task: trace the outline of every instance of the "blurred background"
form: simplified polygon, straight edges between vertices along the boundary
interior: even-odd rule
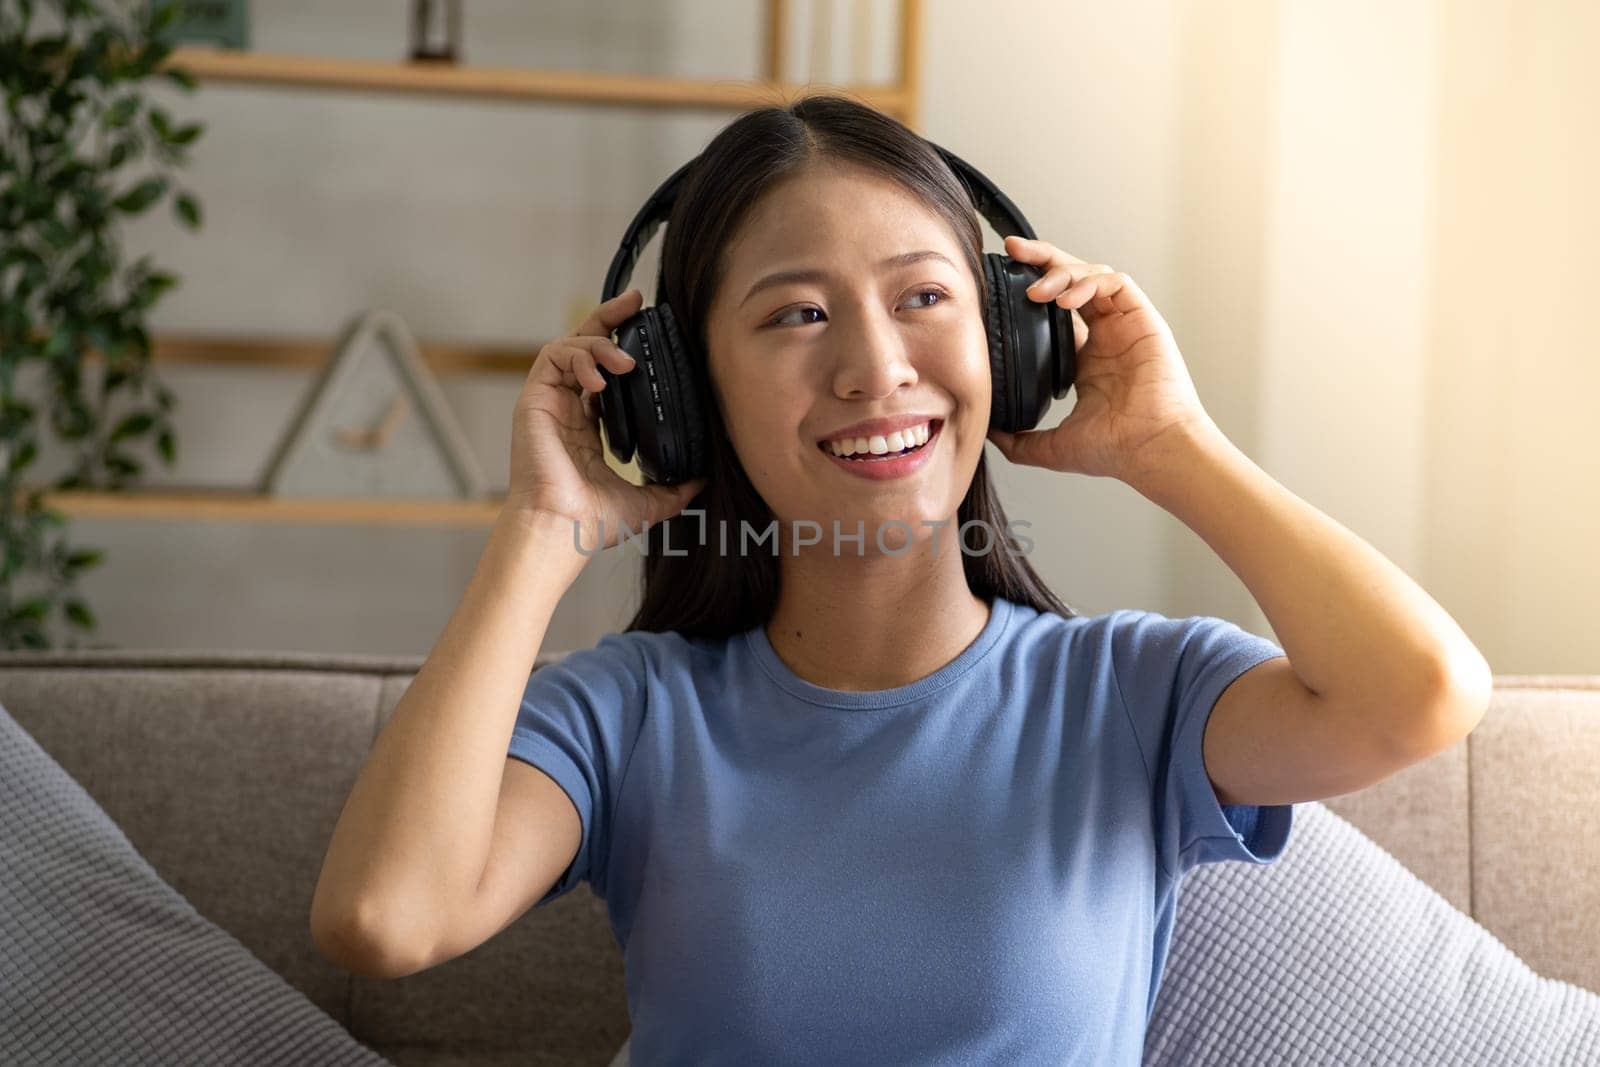
[[[1225,433],[1274,478],[1375,546],[1453,613],[1499,674],[1600,671],[1594,605],[1600,602],[1600,465],[1595,446],[1600,351],[1584,313],[1600,281],[1600,151],[1599,6],[1568,0],[1363,0],[1337,5],[1179,0],[1013,5],[955,2],[783,3],[471,0],[455,37],[461,67],[535,68],[745,84],[771,69],[774,17],[782,22],[779,79],[793,88],[891,85],[909,60],[908,124],[980,168],[1027,214],[1040,238],[1133,275],[1171,324],[1204,403]],[[593,308],[622,231],[648,195],[741,110],[240,81],[200,71],[197,92],[151,89],[176,116],[206,124],[183,176],[205,208],[205,226],[191,233],[164,212],[130,222],[125,241],[182,279],[151,312],[150,333],[173,354],[213,344],[212,357],[155,362],[177,399],[178,466],[149,464],[139,491],[257,488],[345,327],[366,309],[393,311],[426,349],[500,353],[496,358],[429,363],[465,447],[492,493],[506,488],[511,410],[534,352]],[[288,510],[227,513],[154,505],[72,515],[74,539],[107,552],[80,585],[99,622],[92,640],[116,646],[426,653],[437,639],[477,566],[493,508],[459,508],[369,521]],[[988,446],[1011,516],[1032,522],[1033,563],[1063,598],[1090,615],[1122,608],[1223,616],[1267,637],[1273,632],[1244,586],[1193,532],[1122,483],[1011,467]],[[248,5],[249,51],[400,64],[411,46],[407,6],[381,0],[275,0]],[[573,650],[626,623],[637,601],[638,550],[626,545],[596,557],[558,609],[546,647]],[[633,273],[651,300],[659,233]],[[299,362],[256,358],[278,339],[313,355]],[[34,481],[65,465],[45,446]],[[1068,415],[1072,393],[1046,414],[1046,427]]]

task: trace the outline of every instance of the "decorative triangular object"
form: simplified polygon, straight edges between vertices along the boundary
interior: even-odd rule
[[[405,323],[396,313],[379,309],[357,316],[347,327],[268,465],[260,491],[289,496],[385,497],[426,498],[445,496],[480,498],[488,494],[488,484],[467,441]]]

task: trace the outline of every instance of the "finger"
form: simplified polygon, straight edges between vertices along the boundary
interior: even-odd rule
[[[1085,274],[1055,295],[1054,300],[1062,308],[1076,311],[1088,324],[1103,316],[1115,313],[1128,314],[1148,304],[1147,298],[1127,274],[1106,269]]]
[[[602,362],[618,376],[633,369],[636,360],[607,337],[586,336],[565,339],[550,346],[550,362],[561,374],[561,386],[569,388],[577,386],[586,387],[598,392],[605,388],[606,382],[596,369],[596,361]]]
[[[1007,253],[1013,258],[1032,263],[1043,261],[1062,260],[1072,263],[1084,263],[1085,261],[1045,241],[1027,238],[1017,235],[1010,235],[1003,240]]]
[[[1010,432],[992,429],[988,435],[1009,461],[1023,465],[1048,466],[1045,446],[1050,433],[1038,430]]]
[[[1070,297],[1064,292],[1058,300],[1063,306],[1076,307],[1087,322],[1092,323],[1099,317],[1114,313],[1129,314],[1148,304],[1145,294],[1127,274],[1120,272],[1088,276],[1072,288],[1083,291]]]
[[[602,392],[606,386],[605,380],[596,368],[594,356],[588,349],[575,352],[572,364],[572,373],[578,384],[584,388],[594,392]]]
[[[648,521],[651,526],[657,524],[681,512],[704,487],[709,479],[702,474],[675,485],[647,483],[643,488],[649,498]]]
[[[565,336],[571,337],[587,335],[597,335],[609,337],[616,328],[639,311],[642,304],[642,292],[635,288],[631,288],[598,305],[575,330]]]
[[[1029,286],[1027,291],[1033,299],[1041,301],[1054,299],[1080,280],[1093,274],[1102,273],[1113,273],[1112,268],[1105,264],[1072,263],[1055,266]]]

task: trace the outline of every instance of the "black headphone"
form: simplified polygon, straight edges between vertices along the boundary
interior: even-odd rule
[[[637,361],[631,371],[618,375],[596,364],[607,385],[599,395],[601,418],[611,450],[625,463],[637,452],[640,470],[651,483],[677,484],[707,471],[708,451],[706,383],[668,304],[643,307],[616,329],[616,343]],[[991,427],[1007,431],[1034,429],[1054,398],[1062,398],[1075,381],[1076,347],[1070,313],[1055,303],[1032,300],[1025,291],[1044,272],[1003,254],[984,253],[983,266],[988,291],[987,328],[992,381]],[[641,251],[668,216],[685,176],[699,160],[698,156],[681,166],[653,193],[629,225],[607,274],[601,300],[609,300],[623,292]],[[1003,237],[1013,233],[1033,240],[1036,234],[1020,211],[981,173],[945,149],[929,142],[957,175],[961,176],[979,214]]]

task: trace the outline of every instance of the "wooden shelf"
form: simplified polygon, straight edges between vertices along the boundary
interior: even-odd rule
[[[320,368],[334,355],[335,338],[236,335],[162,334],[151,337],[151,359],[162,363],[258,364]],[[544,342],[540,341],[527,346],[497,346],[419,342],[419,353],[432,371],[441,374],[484,371],[526,375]]]
[[[190,45],[174,48],[163,67],[182,67],[202,81],[271,86],[324,88],[506,100],[625,106],[682,111],[738,111],[773,103],[781,105],[818,87],[846,93],[898,118],[914,130],[920,125],[917,104],[920,93],[922,0],[899,0],[896,33],[898,76],[894,84],[787,82],[781,76],[786,51],[787,0],[767,0],[763,44],[764,77],[753,79],[705,79],[557,69],[483,67],[445,62],[376,60],[281,54]],[[851,5],[853,56],[866,50],[869,22],[865,5]],[[831,5],[822,6],[812,32],[813,62],[828,34],[816,32],[831,21]]]
[[[145,520],[186,520],[228,522],[275,522],[296,524],[482,527],[491,525],[500,512],[504,497],[494,496],[482,500],[280,497],[243,490],[203,490],[158,491],[138,489],[125,491],[68,490],[44,493],[44,505],[75,518],[103,518]]]
[[[574,104],[620,105],[677,110],[737,111],[773,103],[782,104],[818,86],[761,79],[705,79],[549,69],[495,68],[422,61],[398,62],[279,54],[194,46],[176,47],[163,65],[182,67],[204,82],[345,89],[510,100],[530,100]],[[881,110],[905,118],[912,99],[903,86],[841,85],[826,87],[846,92]]]

